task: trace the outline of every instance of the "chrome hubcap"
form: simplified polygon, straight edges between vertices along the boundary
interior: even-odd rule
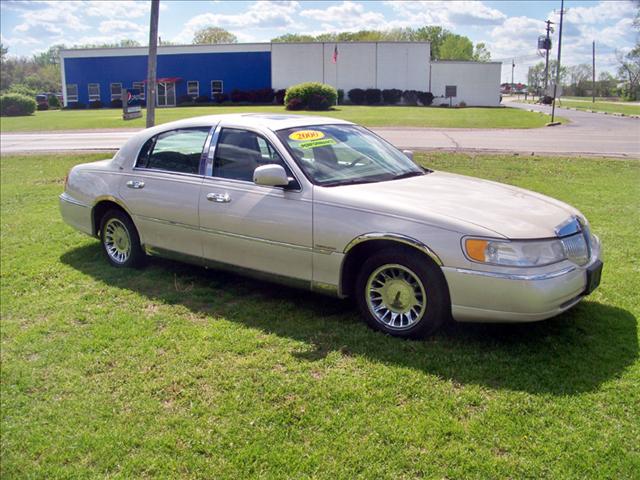
[[[125,263],[128,259],[131,253],[131,242],[128,230],[124,224],[119,219],[113,218],[105,224],[104,243],[107,253],[112,260],[118,263]]]
[[[399,330],[410,328],[422,318],[426,309],[426,298],[424,286],[416,274],[404,266],[396,264],[388,264],[380,267],[371,273],[367,282],[366,291],[368,308],[375,318],[389,328]]]

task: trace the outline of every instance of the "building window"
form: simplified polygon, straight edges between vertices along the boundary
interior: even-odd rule
[[[78,100],[78,85],[76,84],[67,84],[66,88],[67,96],[67,102],[77,102]]]
[[[121,100],[122,96],[122,83],[111,83],[110,86],[111,96],[111,100]]]
[[[211,83],[211,93],[212,97],[215,94],[219,93],[223,93],[223,81],[219,80],[212,80]]]
[[[145,95],[145,86],[144,82],[133,82],[132,85],[132,89],[137,90],[140,92],[140,99],[144,101]]]
[[[97,83],[89,83],[88,86],[88,91],[89,101],[91,102],[96,101],[100,101],[100,85]]]
[[[188,95],[195,98],[199,96],[199,81],[188,81],[187,84],[187,95]]]

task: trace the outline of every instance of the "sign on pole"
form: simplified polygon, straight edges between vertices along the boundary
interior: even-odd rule
[[[140,90],[136,89],[122,89],[123,120],[129,120],[142,117],[141,101],[141,97]]]

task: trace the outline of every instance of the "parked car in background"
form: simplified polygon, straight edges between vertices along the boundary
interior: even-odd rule
[[[46,94],[39,94],[37,95],[36,96],[36,101],[37,109],[40,110],[47,110],[49,107],[48,95]]]
[[[602,269],[600,243],[583,215],[575,208],[548,197],[508,185],[423,168],[413,162],[411,153],[400,151],[365,128],[342,120],[312,116],[261,114],[240,114],[199,117],[161,125],[135,134],[112,159],[75,166],[68,175],[59,203],[64,221],[81,231],[100,238],[107,260],[115,267],[141,266],[147,255],[158,255],[241,272],[343,297],[354,297],[365,320],[372,327],[392,335],[417,338],[432,333],[448,319],[477,322],[527,322],[550,318],[572,307],[598,286]]]

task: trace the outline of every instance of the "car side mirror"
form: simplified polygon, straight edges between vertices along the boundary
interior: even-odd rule
[[[408,158],[413,161],[414,152],[411,150],[402,150],[402,153]]]
[[[289,179],[285,170],[281,165],[273,164],[268,164],[257,167],[254,171],[253,180],[255,184],[267,186],[287,186],[289,183]]]

